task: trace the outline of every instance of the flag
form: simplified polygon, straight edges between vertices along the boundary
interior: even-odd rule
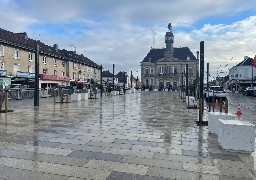
[[[253,65],[256,69],[256,54],[253,60]]]

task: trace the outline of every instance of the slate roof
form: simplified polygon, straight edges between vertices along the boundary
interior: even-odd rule
[[[191,57],[190,58],[190,60],[196,60],[196,58],[193,54],[188,47],[184,47],[180,48],[174,48],[174,57],[179,59],[182,60],[187,60],[187,56]],[[142,62],[149,62],[150,57],[151,58],[151,62],[155,62],[160,59],[163,58],[164,58],[165,48],[161,49],[151,49],[149,53],[147,55],[143,60]]]
[[[106,71],[102,71],[102,77],[113,77],[113,74],[108,71],[110,70]]]
[[[251,57],[248,58],[244,60],[235,66],[249,66],[250,65],[251,66],[253,62],[253,58],[249,58]]]
[[[0,43],[6,44],[12,46],[30,51],[35,51],[35,47],[38,43],[40,47],[40,54],[49,55],[47,56],[57,57],[61,59],[70,61],[74,61],[87,64],[89,66],[93,66],[99,69],[99,65],[95,63],[91,60],[86,57],[77,54],[72,51],[62,50],[56,50],[55,47],[49,46],[39,41],[28,38],[26,33],[14,33],[0,28]]]

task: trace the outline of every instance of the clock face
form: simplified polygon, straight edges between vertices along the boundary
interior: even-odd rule
[[[168,36],[167,35],[166,40],[173,40],[173,36]]]

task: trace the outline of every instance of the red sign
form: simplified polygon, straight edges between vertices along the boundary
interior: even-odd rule
[[[253,65],[256,69],[256,54],[253,60]]]
[[[40,74],[39,76],[41,80],[45,80],[58,81],[68,81],[71,79],[69,77],[63,76],[52,75],[44,74]]]

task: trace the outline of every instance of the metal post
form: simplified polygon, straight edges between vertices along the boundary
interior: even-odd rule
[[[9,112],[8,111],[8,90],[5,90],[5,113]]]
[[[189,96],[188,91],[188,64],[186,64],[186,96]]]
[[[131,83],[131,89],[133,87],[132,83],[132,79],[133,75],[132,76],[132,72],[131,70],[131,75],[130,79]]]
[[[253,75],[254,77],[253,72],[253,66],[254,68],[253,64],[253,60],[252,62],[252,82],[251,87],[253,87],[254,78]]]
[[[136,88],[138,85],[138,77],[137,75],[136,84]]]
[[[223,103],[222,98],[220,98],[219,107],[220,112],[222,112],[222,107]]]
[[[184,87],[183,82],[183,71],[181,75],[182,80],[181,85],[181,99],[183,99],[183,85]]]
[[[114,76],[114,71],[115,65],[113,63],[113,81],[112,82],[113,86],[112,84],[113,89],[112,89],[114,92],[114,79],[115,81]]]
[[[39,48],[40,50],[39,44],[36,44],[35,51],[35,84],[34,99],[34,106],[39,106]]]
[[[207,63],[207,92],[209,95],[209,90],[208,92],[209,88],[209,63]]]
[[[201,41],[200,44],[200,81],[199,86],[200,84],[199,91],[199,121],[197,125],[201,126],[203,125],[207,125],[207,121],[203,121],[203,112],[204,108],[203,99],[203,87],[204,83],[203,85],[204,77],[204,41]]]
[[[123,89],[125,95],[125,81],[126,75],[125,77],[125,72],[123,72],[124,75],[123,76],[124,80],[123,85]]]
[[[100,65],[100,73],[101,73],[100,77],[100,81],[101,93],[101,98],[103,94],[103,90],[102,77],[102,65]]]
[[[225,102],[225,113],[228,113],[228,99],[226,97]]]

